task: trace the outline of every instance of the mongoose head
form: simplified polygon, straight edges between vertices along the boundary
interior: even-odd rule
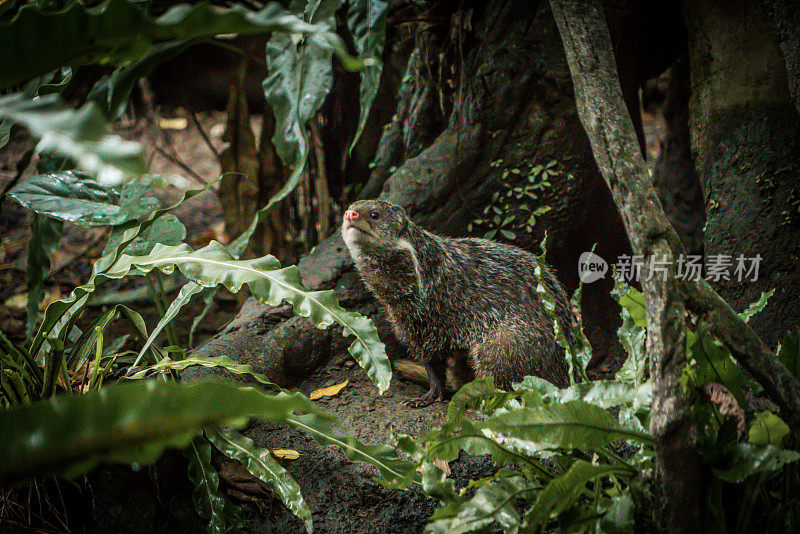
[[[397,248],[398,244],[403,238],[408,228],[408,220],[403,207],[382,200],[361,200],[352,204],[344,214],[342,228],[342,233],[344,240],[354,257],[370,249],[376,249]]]

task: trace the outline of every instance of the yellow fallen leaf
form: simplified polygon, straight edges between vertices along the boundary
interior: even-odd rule
[[[24,308],[27,306],[28,294],[27,292],[25,293],[18,294],[10,297],[5,300],[4,305],[10,308]]]
[[[298,458],[300,454],[296,450],[280,448],[270,449],[272,455],[279,459],[294,460]]]
[[[162,129],[181,130],[186,129],[188,124],[187,119],[182,117],[178,117],[174,118],[159,118],[159,125]]]
[[[345,380],[345,381],[339,384],[315,390],[308,396],[312,400],[316,400],[321,398],[325,396],[335,396],[348,384],[349,380]]]

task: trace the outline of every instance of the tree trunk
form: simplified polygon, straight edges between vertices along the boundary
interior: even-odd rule
[[[702,191],[691,155],[690,137],[688,123],[690,86],[689,79],[688,58],[683,55],[670,69],[668,86],[663,112],[667,127],[667,131],[653,173],[653,183],[669,220],[681,239],[688,255],[702,255],[704,250],[703,231],[705,224],[705,209]]]
[[[788,88],[796,108],[800,113],[800,4],[794,0],[758,0],[763,12],[769,21],[776,36],[785,64],[788,81]]]
[[[800,298],[800,270],[796,267],[800,252],[800,191],[796,182],[800,169],[800,119],[788,90],[785,62],[767,21],[753,0],[722,1],[686,1],[685,11],[689,35],[691,77],[690,126],[694,158],[705,196],[707,219],[705,246],[707,262],[715,255],[731,256],[730,280],[712,280],[714,287],[738,312],[773,287],[775,292],[766,309],[751,319],[750,324],[769,347],[774,348],[787,330],[796,331],[800,325],[797,303]],[[761,257],[757,281],[750,276],[741,281],[734,271],[740,255],[746,258]]]
[[[702,524],[701,506],[703,502],[701,461],[697,445],[697,435],[691,414],[689,397],[680,384],[680,376],[685,363],[685,311],[675,273],[675,249],[681,249],[678,239],[656,197],[617,78],[616,63],[600,1],[550,0],[562,36],[573,77],[578,111],[591,142],[596,161],[620,210],[634,253],[644,256],[644,266],[656,259],[669,266],[666,276],[645,277],[642,284],[647,310],[647,350],[653,387],[653,405],[650,427],[656,446],[655,470],[656,492],[654,518],[660,532],[699,532]]]

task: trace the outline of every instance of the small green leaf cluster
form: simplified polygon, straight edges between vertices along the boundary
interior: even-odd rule
[[[499,235],[508,240],[513,241],[517,239],[517,232],[523,231],[532,234],[538,218],[552,209],[549,205],[541,205],[545,191],[552,186],[551,178],[565,172],[556,160],[552,160],[545,164],[528,164],[529,169],[525,171],[519,168],[502,169],[500,189],[494,193],[480,216],[472,220],[468,226],[468,232],[477,227],[489,228],[483,236],[487,239],[492,239]],[[503,159],[491,161],[490,167],[500,169],[503,165]]]
[[[638,417],[646,414],[650,395],[648,386],[637,387],[620,380],[584,383],[561,390],[538,378],[528,377],[511,392],[495,389],[490,378],[474,382],[463,387],[453,398],[445,424],[416,442],[403,435],[396,438],[396,444],[417,462],[422,490],[442,503],[426,528],[426,532],[456,532],[483,531],[496,522],[507,532],[545,530],[555,518],[565,530],[581,525],[589,531],[592,524],[631,532],[634,524],[634,501],[642,501],[649,488],[640,473],[651,467],[652,440]],[[499,469],[494,475],[473,482],[458,491],[440,468],[441,462],[457,460],[461,450],[469,454],[489,454]],[[623,405],[631,411],[634,403],[642,408],[632,416],[636,422],[611,415],[604,407]],[[479,410],[484,417],[467,417],[468,410]]]

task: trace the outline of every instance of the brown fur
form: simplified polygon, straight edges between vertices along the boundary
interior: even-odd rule
[[[387,309],[387,315],[400,341],[408,346],[412,358],[425,364],[431,379],[431,392],[417,404],[421,406],[433,398],[441,398],[445,378],[456,387],[471,379],[492,376],[498,386],[507,388],[527,375],[541,376],[559,387],[568,386],[568,368],[561,349],[554,340],[552,317],[544,310],[537,288],[540,281],[555,299],[557,316],[563,330],[568,333],[572,317],[565,293],[553,274],[531,254],[512,246],[474,238],[454,239],[435,235],[420,228],[407,218],[401,207],[382,201],[359,201],[350,206],[349,219],[344,221],[342,229],[344,238],[363,280]]]

